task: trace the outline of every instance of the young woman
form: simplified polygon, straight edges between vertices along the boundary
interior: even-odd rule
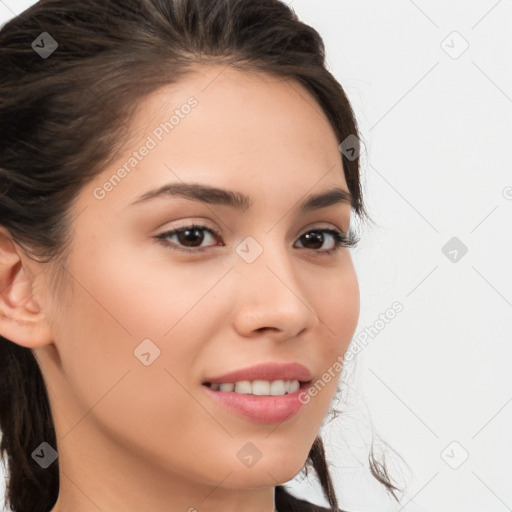
[[[14,512],[165,512],[273,512],[327,510],[291,496],[282,485],[302,470],[315,469],[332,511],[339,511],[319,432],[336,390],[343,356],[355,331],[359,314],[358,282],[349,250],[357,241],[349,227],[352,213],[369,220],[363,204],[357,154],[357,125],[343,89],[325,67],[323,41],[315,30],[299,21],[291,9],[277,0],[42,0],[6,24],[0,33],[0,402],[1,449],[8,463],[6,503]],[[372,473],[392,492],[396,488],[370,455]]]

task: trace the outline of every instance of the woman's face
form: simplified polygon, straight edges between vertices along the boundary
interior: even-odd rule
[[[260,413],[251,417],[214,398],[225,391],[212,391],[203,384],[210,378],[262,363],[300,363],[309,370],[313,385],[326,372],[335,368],[355,332],[359,313],[359,286],[348,247],[329,253],[336,243],[334,237],[321,229],[349,231],[351,204],[339,200],[317,208],[300,209],[307,198],[338,188],[348,192],[337,140],[323,112],[310,94],[299,83],[212,65],[200,67],[177,84],[161,89],[144,101],[130,127],[135,138],[120,158],[83,189],[73,205],[73,235],[69,262],[62,272],[62,295],[44,301],[53,334],[52,344],[34,349],[49,388],[59,443],[59,463],[70,477],[81,475],[82,489],[92,500],[105,494],[106,474],[112,494],[121,490],[118,477],[152,481],[151,489],[168,487],[170,482],[223,489],[272,486],[288,481],[300,471],[329,407],[339,377],[324,380],[321,390],[289,418],[285,398],[256,398]],[[227,204],[227,193],[202,192],[200,200],[169,192],[148,197],[162,187],[189,184],[213,187],[248,197],[250,203]],[[201,229],[162,236],[167,232],[194,224]],[[273,409],[263,401],[276,400]]]

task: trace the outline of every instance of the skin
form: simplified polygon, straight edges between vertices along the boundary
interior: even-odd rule
[[[140,512],[147,509],[153,512],[273,512],[275,486],[293,478],[300,471],[331,403],[339,379],[333,379],[295,416],[279,424],[266,425],[250,421],[214,403],[200,384],[206,377],[263,362],[299,362],[310,368],[314,383],[347,350],[359,317],[359,287],[349,248],[342,247],[330,256],[321,252],[334,246],[328,234],[319,249],[300,237],[314,228],[333,228],[347,233],[352,213],[349,204],[337,204],[301,215],[295,208],[305,196],[338,187],[348,190],[335,134],[315,99],[297,82],[216,65],[203,65],[180,81],[147,97],[129,125],[134,140],[122,155],[83,189],[72,205],[73,235],[67,267],[57,269],[62,285],[52,294],[51,265],[36,263],[8,239],[3,227],[0,236],[1,299],[0,334],[34,351],[48,387],[58,440],[60,493],[52,512]],[[179,197],[165,197],[130,206],[143,193],[170,182],[201,182],[250,195],[254,204],[245,212]],[[94,187],[102,186],[161,123],[193,95],[199,104],[102,199],[94,197]],[[189,254],[170,247],[180,244],[176,235],[166,245],[155,243],[154,236],[193,221],[220,232],[220,238],[203,231],[202,253]],[[264,249],[255,262],[247,263],[234,250],[249,235]],[[160,355],[147,367],[134,355],[135,348],[147,337],[160,349]],[[261,458],[251,469],[242,464],[236,453],[249,441],[261,451]]]

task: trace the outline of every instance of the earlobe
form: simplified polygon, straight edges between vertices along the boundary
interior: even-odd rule
[[[49,344],[52,340],[52,333],[46,317],[33,294],[33,283],[32,273],[28,267],[28,258],[24,258],[21,251],[12,240],[5,228],[0,226],[0,335],[15,343],[28,348],[34,348]]]

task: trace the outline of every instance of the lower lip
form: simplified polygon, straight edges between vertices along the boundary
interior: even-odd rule
[[[202,385],[212,398],[224,406],[243,416],[255,422],[267,424],[279,423],[290,418],[299,412],[304,404],[299,401],[299,394],[309,387],[309,383],[301,383],[299,389],[292,393],[277,396],[263,395],[241,394],[234,392],[215,391],[205,385]]]

